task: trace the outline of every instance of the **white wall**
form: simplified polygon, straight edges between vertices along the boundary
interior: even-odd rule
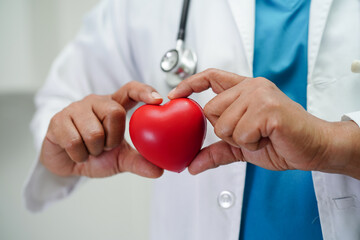
[[[15,88],[23,88],[31,86],[31,81],[28,79],[33,77],[33,71],[31,62],[31,24],[29,24],[31,17],[31,13],[29,10],[30,6],[30,2],[17,0],[0,0],[0,91],[4,91],[15,90]]]
[[[46,77],[50,64],[54,58],[67,42],[71,40],[79,28],[83,16],[93,5],[97,3],[97,0],[0,0],[0,92],[34,91],[40,87]]]

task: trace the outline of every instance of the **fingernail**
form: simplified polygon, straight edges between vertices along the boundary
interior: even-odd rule
[[[151,94],[154,99],[162,99],[162,97],[159,93],[155,92],[152,92]]]
[[[176,89],[177,88],[175,88],[171,90],[168,94],[169,98],[170,97],[175,93]]]

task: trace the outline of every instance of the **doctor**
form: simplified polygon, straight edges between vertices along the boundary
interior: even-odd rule
[[[208,70],[183,81],[168,97],[175,98],[205,91],[191,96],[203,106],[210,122],[215,128],[209,127],[204,150],[196,157],[189,170],[194,176],[185,172],[180,175],[163,171],[145,160],[123,139],[126,113],[138,102],[157,104],[171,89],[164,81],[164,73],[159,70],[159,62],[164,52],[173,47],[178,23],[181,1],[106,0],[102,2],[87,18],[83,28],[75,40],[70,43],[55,62],[48,79],[36,98],[38,110],[32,122],[32,126],[40,156],[25,189],[26,206],[33,211],[39,211],[49,204],[65,197],[77,186],[82,176],[103,177],[127,171],[147,177],[162,177],[155,181],[152,228],[152,239],[360,239],[360,218],[359,143],[360,103],[357,90],[360,86],[360,77],[349,70],[352,61],[360,56],[360,29],[358,25],[360,2],[356,0],[314,0],[310,2],[301,0],[287,1],[197,1],[192,2],[189,13],[186,44],[198,53],[198,73],[211,67],[224,70]],[[275,170],[299,169],[290,171],[270,171],[259,167]],[[211,87],[215,93],[205,90]]]

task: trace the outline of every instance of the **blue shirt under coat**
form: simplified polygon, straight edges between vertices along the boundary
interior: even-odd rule
[[[264,240],[268,239],[275,240],[318,240],[322,238],[319,216],[311,173],[297,170],[281,171],[271,171],[249,164],[247,167],[240,235],[239,240]],[[289,97],[306,108],[307,68],[308,33],[310,0],[256,0],[255,38],[253,72],[255,77],[264,77],[272,81]]]

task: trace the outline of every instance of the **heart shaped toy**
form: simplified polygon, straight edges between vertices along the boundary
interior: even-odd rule
[[[146,105],[142,106],[135,111],[131,117],[129,129],[131,139],[135,147],[141,155],[149,161],[163,169],[176,172],[182,172],[191,162],[200,150],[205,138],[206,128],[206,119],[200,106],[193,100],[185,98],[172,100],[164,105]]]

